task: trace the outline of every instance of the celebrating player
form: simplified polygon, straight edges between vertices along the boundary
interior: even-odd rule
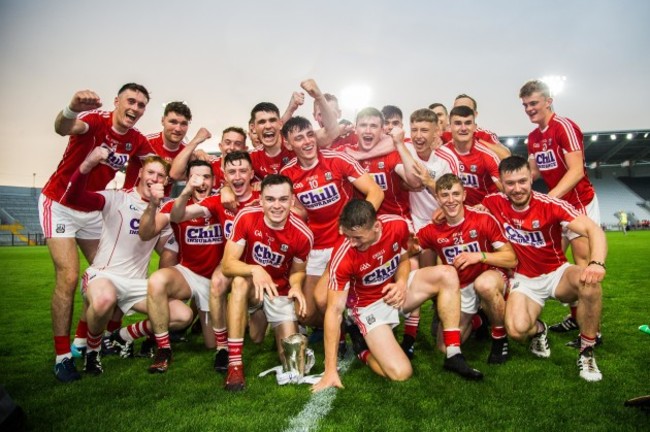
[[[228,338],[229,364],[224,387],[230,391],[244,390],[245,382],[243,360],[243,340],[248,306],[263,303],[264,315],[274,329],[279,358],[283,359],[282,339],[298,332],[298,315],[304,316],[306,307],[302,287],[305,276],[306,261],[313,243],[312,233],[302,221],[290,211],[294,199],[291,180],[284,176],[272,174],[265,177],[261,185],[261,207],[252,207],[241,210],[235,219],[231,236],[227,242],[222,267],[225,276],[234,278],[228,305]]]
[[[530,350],[536,356],[546,358],[550,356],[547,334],[548,326],[538,319],[546,300],[551,297],[567,303],[579,300],[576,317],[580,328],[580,351],[578,362],[580,377],[588,381],[599,381],[603,377],[597,366],[593,351],[601,316],[602,296],[601,282],[605,276],[606,240],[602,229],[584,214],[580,214],[569,204],[562,200],[532,191],[532,173],[527,160],[518,156],[511,156],[500,163],[499,169],[504,192],[487,196],[482,202],[501,224],[518,257],[518,262],[506,308],[505,323],[509,337],[522,341],[532,336]],[[565,227],[588,238],[592,259],[587,266],[569,265],[561,247],[561,236]]]

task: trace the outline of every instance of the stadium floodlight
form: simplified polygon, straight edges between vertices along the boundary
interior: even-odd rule
[[[631,165],[631,161],[630,160],[626,160],[620,163],[621,167],[629,167]]]
[[[612,141],[616,140],[616,136],[615,134],[611,134],[610,137],[610,138]]]
[[[627,133],[626,138],[628,140],[632,140],[633,138],[633,134],[631,133]]]
[[[594,169],[598,167],[598,162],[593,162],[589,164],[589,168],[592,169]]]
[[[369,105],[371,94],[371,90],[369,86],[362,84],[355,84],[347,87],[342,90],[340,99],[341,107],[344,109],[352,110],[355,114],[361,109]]]
[[[514,138],[508,138],[506,141],[506,145],[510,147],[513,147],[515,145],[516,141]]]
[[[528,142],[528,138],[527,137],[524,141],[524,145],[525,143],[527,146]]]
[[[556,96],[563,91],[565,84],[567,79],[566,76],[553,75],[549,75],[541,78],[541,80],[549,86],[550,93],[552,98]]]
[[[644,138],[648,138],[649,133],[646,132],[644,135]]]
[[[594,134],[595,135],[592,135],[590,139],[592,142],[596,142],[598,139],[598,135]]]

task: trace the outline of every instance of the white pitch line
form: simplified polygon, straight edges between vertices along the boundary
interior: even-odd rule
[[[305,432],[314,430],[317,426],[320,420],[328,414],[336,397],[338,388],[329,388],[311,395],[310,399],[299,414],[291,418],[289,422],[289,427],[282,432]],[[339,364],[339,375],[345,374],[356,356],[353,354],[350,348],[344,358]]]

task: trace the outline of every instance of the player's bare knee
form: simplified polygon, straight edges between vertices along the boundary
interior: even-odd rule
[[[410,363],[407,359],[406,361],[397,363],[388,368],[384,370],[386,374],[387,378],[393,381],[405,381],[409,379],[412,375],[412,367]]]
[[[510,316],[506,315],[504,323],[509,338],[516,340],[520,342],[525,342],[528,336],[528,331],[530,330],[530,326],[521,319],[516,319]]]
[[[593,302],[602,299],[602,289],[600,284],[582,284],[579,289],[578,294],[578,301]]]
[[[96,314],[100,315],[104,315],[112,311],[115,305],[116,301],[115,296],[108,292],[98,292],[93,294],[92,298],[91,305]]]

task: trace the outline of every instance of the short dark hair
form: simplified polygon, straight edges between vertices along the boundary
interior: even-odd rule
[[[283,125],[281,133],[286,140],[290,132],[300,132],[304,130],[313,128],[311,122],[307,119],[301,116],[295,116],[290,119]]]
[[[449,114],[450,119],[455,116],[464,117],[471,117],[469,116],[475,117],[475,112],[472,108],[465,106],[457,106],[452,109]]]
[[[251,118],[250,123],[254,123],[256,113],[261,112],[270,112],[276,114],[280,118],[280,113],[278,107],[274,104],[270,102],[261,102],[254,106],[254,107],[251,111]]]
[[[252,169],[253,164],[249,153],[245,151],[233,151],[233,152],[226,154],[224,158],[224,167],[228,164],[233,165],[235,161],[240,160],[245,160],[249,163]]]
[[[501,174],[514,172],[519,170],[525,167],[530,170],[530,165],[527,158],[519,155],[512,155],[502,160],[499,164],[499,173]]]
[[[191,161],[187,164],[186,171],[186,176],[189,180],[190,172],[191,168],[205,166],[209,168],[210,170],[211,175],[214,176],[212,165],[208,162],[204,160],[198,159],[196,159]]]
[[[456,96],[455,100],[457,100],[461,98],[466,98],[471,100],[474,106],[472,110],[477,111],[477,104],[476,100],[472,97],[466,94],[458,94],[460,95]]]
[[[394,105],[387,105],[383,107],[381,111],[384,117],[384,119],[389,119],[395,117],[399,117],[401,121],[403,119],[403,115],[402,110],[398,107]]]
[[[266,187],[276,185],[287,184],[290,186],[290,190],[293,190],[293,183],[290,178],[280,174],[269,174],[262,180],[261,185],[261,194]]]
[[[173,112],[183,116],[189,121],[193,120],[192,119],[192,114],[190,108],[183,102],[178,101],[174,101],[167,104],[165,107],[163,117],[167,116],[171,112]]]
[[[448,111],[444,104],[440,103],[433,103],[427,107],[431,110],[433,110],[438,107],[442,107],[443,111],[448,115]]]
[[[358,123],[359,119],[365,117],[379,117],[382,125],[386,122],[383,115],[382,112],[377,109],[373,107],[366,107],[358,112],[356,118],[356,123]]]
[[[120,88],[118,92],[118,96],[122,93],[127,90],[130,90],[143,93],[147,100],[148,101],[150,101],[150,96],[148,91],[143,85],[135,83],[129,83],[125,84]]]
[[[366,200],[360,199],[351,199],[345,206],[339,218],[339,226],[343,228],[351,230],[357,227],[369,228],[377,221],[377,214],[372,204]]]
[[[435,188],[436,193],[442,190],[446,190],[452,188],[454,184],[459,184],[464,187],[461,179],[456,175],[452,173],[447,173],[442,176],[436,181]]]
[[[524,84],[520,90],[519,97],[521,98],[530,96],[536,92],[540,92],[543,96],[547,98],[551,97],[550,87],[544,81],[538,80],[530,80]]]

